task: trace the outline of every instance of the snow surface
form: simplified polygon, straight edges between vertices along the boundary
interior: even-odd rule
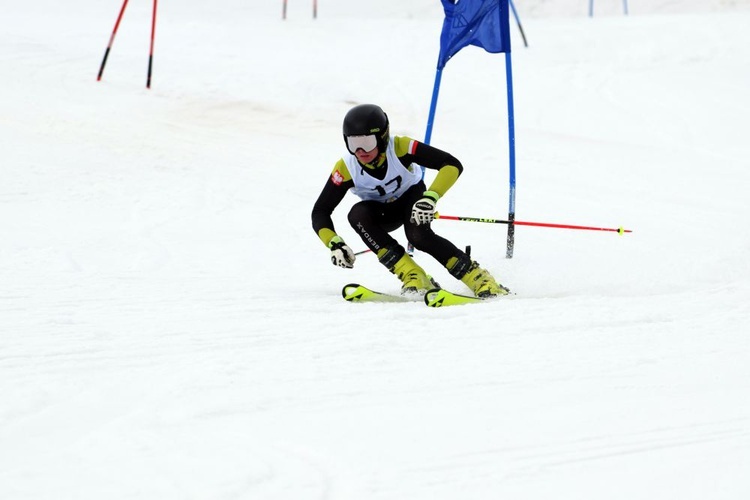
[[[309,211],[335,161],[345,152],[339,130],[344,113],[355,103],[378,102],[390,115],[393,133],[423,138],[433,83],[443,9],[436,0],[320,0],[315,21],[310,2],[289,1],[288,20],[281,21],[281,2],[183,0],[159,3],[152,90],[145,89],[152,2],[129,2],[101,83],[95,77],[121,5],[120,0],[17,1],[0,16],[0,494],[2,500],[201,499],[515,500],[750,499],[750,229],[750,144],[750,0],[631,0],[625,17],[621,2],[598,0],[591,19],[587,0],[516,1],[530,47],[524,48],[512,22],[519,220],[630,228],[632,234],[517,227],[514,259],[505,259],[506,226],[438,221],[435,230],[463,246],[517,294],[497,303],[432,310],[417,304],[347,304],[340,298],[340,286],[355,281],[395,292],[399,283],[369,255],[360,256],[353,271],[335,268],[310,226]],[[460,157],[466,172],[438,207],[445,215],[507,217],[508,169],[504,59],[471,46],[450,61],[444,73],[432,143]],[[335,214],[338,230],[356,251],[365,248],[345,221],[351,195]],[[462,287],[424,253],[415,256],[445,287]]]

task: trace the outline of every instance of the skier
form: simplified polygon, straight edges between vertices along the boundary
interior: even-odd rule
[[[388,116],[378,105],[364,104],[353,107],[346,115],[343,122],[343,137],[349,154],[336,163],[312,210],[312,227],[323,242],[330,249],[332,264],[345,268],[352,268],[356,257],[351,249],[335,231],[331,215],[349,189],[363,200],[353,205],[348,215],[348,221],[367,247],[376,254],[380,262],[402,281],[401,294],[423,294],[437,285],[389,233],[403,225],[407,240],[417,249],[430,255],[446,268],[451,275],[465,283],[477,297],[486,298],[509,294],[509,290],[496,282],[492,275],[449,241],[433,232],[430,224],[435,216],[437,202],[455,182],[463,170],[461,163],[448,153],[405,136],[390,136]],[[422,172],[418,165],[439,171],[428,190],[422,178]]]

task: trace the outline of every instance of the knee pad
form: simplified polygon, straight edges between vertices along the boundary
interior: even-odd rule
[[[392,269],[395,264],[401,259],[405,253],[405,249],[401,245],[397,245],[386,249],[383,249],[378,252],[378,258],[380,263],[384,265],[388,270]]]
[[[451,259],[456,261],[451,264],[450,259],[447,266],[446,266],[450,274],[457,279],[461,279],[468,271],[472,261],[470,257],[467,254],[463,253]]]

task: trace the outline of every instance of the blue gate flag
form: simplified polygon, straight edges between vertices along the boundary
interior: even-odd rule
[[[451,57],[467,45],[472,45],[482,48],[491,53],[510,53],[509,21],[508,4],[507,0],[441,0],[445,13],[445,17],[440,39],[440,51],[437,69],[442,69]]]

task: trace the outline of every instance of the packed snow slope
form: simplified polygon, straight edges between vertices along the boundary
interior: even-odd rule
[[[16,1],[0,18],[0,498],[7,500],[195,499],[522,500],[742,500],[750,498],[750,228],[750,146],[747,139],[750,110],[750,2],[746,0],[631,0],[626,17],[618,0],[597,0],[592,18],[586,0],[516,1],[529,46],[524,48],[514,19],[511,26],[516,138],[518,220],[632,229],[630,234],[517,226],[514,258],[505,259],[506,226],[437,220],[433,227],[486,265],[516,295],[491,303],[438,310],[415,304],[348,304],[339,291],[349,281],[397,292],[400,283],[368,253],[359,257],[353,270],[336,269],[309,224],[312,205],[343,148],[340,120],[354,103],[378,102],[390,115],[393,134],[424,138],[443,14],[438,0],[320,0],[314,21],[311,2],[290,1],[285,22],[280,3],[237,0],[159,2],[152,87],[145,89],[153,2],[128,2],[101,82],[95,78],[122,2],[116,0]],[[455,154],[465,166],[464,174],[437,207],[446,215],[507,218],[509,157],[504,57],[469,46],[450,60],[443,74],[432,144]],[[345,219],[351,195],[334,215],[337,230],[356,251],[365,248]],[[414,257],[447,288],[467,291],[426,254]]]

